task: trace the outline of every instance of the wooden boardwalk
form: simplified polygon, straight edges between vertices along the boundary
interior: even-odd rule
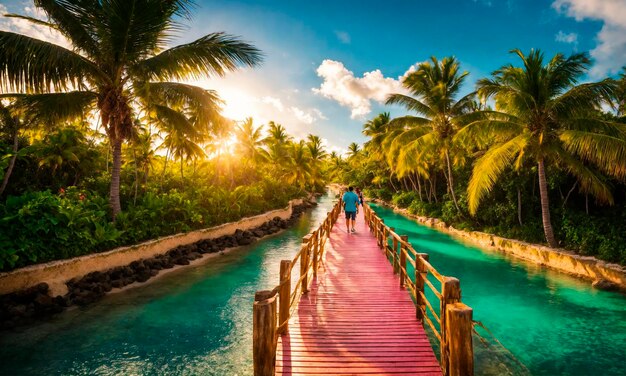
[[[357,219],[357,232],[353,234],[346,233],[343,215],[332,228],[323,263],[319,267],[318,277],[312,281],[310,291],[301,297],[298,307],[289,321],[289,333],[279,336],[276,354],[276,375],[353,375],[357,374],[378,375],[441,375],[441,369],[421,324],[416,318],[416,308],[406,289],[400,288],[399,276],[393,273],[393,269],[367,227],[361,210]]]

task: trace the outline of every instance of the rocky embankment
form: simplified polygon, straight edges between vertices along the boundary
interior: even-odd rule
[[[389,207],[395,211],[415,220],[420,223],[447,233],[455,237],[481,247],[496,250],[503,253],[584,279],[591,281],[595,288],[611,291],[621,291],[626,292],[626,269],[618,264],[611,264],[593,257],[580,255],[564,249],[556,249],[541,245],[529,243],[518,240],[505,238],[491,234],[477,231],[466,231],[454,228],[440,219],[420,216],[409,213],[406,209],[399,208],[381,200],[374,200],[380,204]]]
[[[47,283],[43,282],[25,289],[0,296],[0,329],[9,329],[29,324],[63,311],[67,308],[75,305],[82,306],[95,302],[114,289],[120,289],[135,283],[143,283],[156,276],[163,270],[185,265],[208,254],[213,254],[235,247],[249,245],[258,239],[277,233],[293,224],[304,211],[317,204],[305,200],[302,204],[293,206],[291,215],[287,220],[276,217],[256,227],[247,230],[237,229],[234,233],[210,239],[206,239],[190,244],[178,246],[154,257],[137,260],[127,265],[89,273],[81,277],[73,278],[66,282],[67,288],[67,294],[52,296],[52,291]]]

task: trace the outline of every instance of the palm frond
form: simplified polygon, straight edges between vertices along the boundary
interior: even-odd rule
[[[12,105],[22,113],[29,123],[33,123],[48,126],[83,118],[83,120],[95,106],[97,99],[97,94],[89,91],[73,91],[65,93],[33,94],[10,94],[0,95],[0,98],[14,98],[14,104]]]
[[[585,160],[595,164],[599,169],[612,176],[622,179],[626,178],[626,139],[623,137],[618,137],[604,134],[573,130],[565,130],[560,133],[559,138],[563,143],[566,150],[576,155]]]
[[[81,55],[54,44],[11,32],[0,31],[0,90],[7,92],[29,92],[64,91],[69,89],[82,87],[86,78],[106,78],[95,65]]]
[[[9,18],[14,18],[24,20],[36,25],[47,27],[51,29],[58,30],[58,26],[55,24],[35,18],[27,16],[17,14],[13,14],[12,13],[8,14],[4,14],[3,16]]]
[[[257,48],[240,40],[239,38],[222,33],[211,33],[193,42],[168,49],[153,57],[144,60],[134,65],[132,69],[135,73],[148,79],[159,80],[177,79],[175,80],[197,79],[205,75],[217,75],[222,76],[228,71],[235,70],[240,64],[252,67],[258,65],[262,60],[262,54]]]
[[[495,183],[501,174],[512,162],[516,155],[522,152],[528,141],[526,135],[522,134],[508,141],[493,147],[487,151],[484,155],[475,162],[474,166],[467,190],[469,210],[472,215],[476,213],[479,205],[482,200],[492,189]]]
[[[434,111],[430,107],[418,100],[409,96],[401,94],[392,94],[387,97],[385,104],[390,105],[400,105],[404,107],[410,111],[414,111],[425,116],[430,117],[434,115]]]
[[[580,185],[582,191],[590,194],[596,198],[599,202],[613,205],[614,201],[613,195],[611,191],[611,187],[607,183],[597,172],[590,168],[567,152],[560,147],[554,147],[551,150],[567,171],[571,174],[575,176]]]
[[[525,126],[515,122],[490,119],[478,120],[471,123],[460,129],[454,137],[454,141],[469,147],[475,146],[479,148],[483,148],[495,142],[501,142],[510,139],[523,132]]]
[[[97,59],[100,55],[100,50],[98,46],[95,26],[102,17],[100,12],[101,8],[101,3],[90,1],[76,1],[70,2],[55,0],[34,0],[35,6],[44,11],[53,24],[55,29],[71,41],[73,46],[79,49],[93,59]]]

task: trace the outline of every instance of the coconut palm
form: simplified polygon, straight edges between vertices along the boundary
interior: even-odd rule
[[[286,164],[285,177],[288,183],[304,189],[310,180],[312,167],[311,166],[311,159],[305,141],[302,140],[296,143],[291,143],[288,148],[289,157]]]
[[[14,111],[14,107],[10,104],[4,105],[0,99],[0,131],[11,138],[12,145],[11,154],[4,157],[9,157],[7,167],[4,173],[2,182],[0,186],[0,196],[2,195],[6,188],[15,166],[15,163],[18,156],[20,131],[23,128],[23,124],[18,115]]]
[[[252,118],[247,118],[236,128],[235,133],[237,140],[237,150],[240,155],[245,158],[256,163],[266,160],[266,154],[262,147],[264,143],[262,132],[263,130],[263,126],[255,127]]]
[[[318,136],[310,134],[307,137],[306,145],[308,149],[311,160],[311,184],[314,188],[320,190],[323,186],[322,167],[323,161],[327,158],[327,153],[322,143],[322,139]]]
[[[387,104],[396,104],[404,106],[407,110],[416,112],[419,116],[406,116],[393,119],[389,124],[395,128],[395,132],[390,132],[389,140],[393,142],[388,149],[388,155],[397,155],[396,164],[404,165],[400,170],[412,170],[416,163],[421,167],[429,162],[434,161],[444,166],[443,172],[447,179],[448,188],[456,208],[459,209],[454,187],[454,183],[452,167],[455,155],[460,163],[462,159],[452,141],[454,135],[460,127],[459,120],[464,115],[471,111],[474,94],[472,93],[458,99],[461,87],[469,72],[461,72],[459,62],[453,57],[446,57],[439,62],[435,57],[431,57],[431,61],[420,63],[416,70],[403,79],[402,84],[409,92],[411,96],[403,94],[391,94],[387,99]]]
[[[484,111],[480,114],[485,117],[471,123],[458,133],[457,139],[470,137],[480,143],[486,140],[491,140],[488,150],[475,163],[467,191],[470,213],[476,213],[479,203],[491,190],[505,169],[512,167],[519,170],[526,161],[537,166],[543,225],[546,239],[551,247],[557,246],[551,223],[547,181],[547,166],[561,168],[576,177],[583,192],[592,193],[600,202],[613,203],[613,198],[610,188],[602,177],[590,164],[595,164],[599,170],[619,178],[626,178],[626,146],[624,126],[603,120],[595,116],[603,100],[608,100],[614,91],[615,83],[609,79],[596,83],[576,84],[591,64],[587,54],[574,54],[568,57],[558,53],[548,62],[544,64],[544,55],[538,50],[532,50],[526,55],[517,49],[512,51],[521,61],[521,66],[507,65],[494,72],[493,77],[479,80],[477,84],[479,95],[484,98],[494,97],[496,105],[496,111]]]
[[[187,44],[166,48],[181,27],[179,21],[190,17],[191,2],[186,0],[169,1],[159,0],[137,0],[102,2],[35,0],[35,6],[47,14],[48,21],[22,16],[16,16],[33,23],[47,26],[61,33],[73,45],[71,50],[48,42],[15,33],[0,31],[0,90],[40,94],[32,98],[33,106],[39,102],[40,112],[53,112],[57,111],[83,113],[92,107],[98,110],[101,124],[105,129],[113,151],[113,163],[110,192],[110,201],[113,217],[121,211],[119,195],[122,142],[130,136],[137,105],[151,103],[154,92],[160,98],[164,92],[203,101],[191,85],[169,83],[164,81],[196,79],[202,76],[221,75],[242,65],[255,66],[262,60],[259,50],[235,37],[221,33],[211,33]]]
[[[359,154],[361,151],[359,144],[352,142],[348,147],[348,158],[356,158]]]
[[[383,141],[388,130],[388,125],[391,119],[389,112],[383,112],[374,118],[368,121],[364,124],[362,133],[371,139],[365,143],[364,148],[369,147],[376,151],[380,153],[381,151],[381,145]]]

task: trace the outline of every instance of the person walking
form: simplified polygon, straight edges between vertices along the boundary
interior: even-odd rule
[[[356,216],[358,213],[358,209],[359,199],[358,195],[354,193],[354,189],[351,185],[343,196],[342,198],[343,206],[343,210],[345,213],[347,233],[355,232],[355,224]]]

